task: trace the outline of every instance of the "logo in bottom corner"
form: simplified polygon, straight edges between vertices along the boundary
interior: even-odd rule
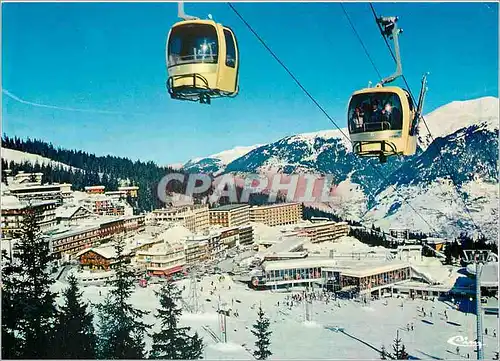
[[[477,347],[482,348],[482,345],[476,341],[470,340],[466,337],[458,335],[456,336],[449,338],[447,342],[452,345],[462,347],[472,347],[476,348]]]

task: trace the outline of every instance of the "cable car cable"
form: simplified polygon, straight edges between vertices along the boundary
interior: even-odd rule
[[[326,111],[306,89],[289,69],[279,58],[258,34],[253,28],[243,17],[235,8],[232,4],[228,2],[227,4],[240,19],[268,51],[273,57],[283,68],[290,76],[301,89],[317,107],[330,121],[351,144],[353,143],[351,140]],[[409,207],[437,234],[439,234],[434,226],[433,226],[420,214],[416,210],[407,200],[407,199],[403,197],[403,201],[408,204]],[[388,183],[388,180],[379,169],[378,169],[371,163],[369,163],[376,172]]]
[[[366,47],[360,36],[354,26],[343,4],[344,3],[339,3],[353,31],[360,43],[364,50],[364,51],[373,67],[378,76],[379,80],[383,78],[381,74],[375,64]]]
[[[454,186],[455,191],[460,198],[464,206],[465,210],[472,222],[475,228],[485,237],[485,236],[481,229],[474,220],[470,211],[467,206],[467,205],[460,192],[450,169],[447,162],[443,158],[441,152],[438,153],[442,161],[445,166],[449,176]],[[381,34],[389,50],[392,57],[396,62],[396,58],[390,45],[387,39],[382,32],[381,26],[378,22],[378,17],[376,12],[372,3],[370,2],[369,4],[377,25],[381,31]],[[414,103],[416,104],[413,94],[404,74],[402,74],[403,80]],[[421,118],[430,136],[432,141],[436,140],[435,139],[432,134],[422,113],[419,117]]]

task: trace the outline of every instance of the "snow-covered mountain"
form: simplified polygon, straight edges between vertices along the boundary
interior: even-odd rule
[[[496,240],[498,232],[496,223],[498,198],[498,147],[499,99],[491,96],[467,101],[453,102],[437,109],[424,117],[432,135],[431,139],[423,122],[419,127],[419,149],[415,155],[404,159],[393,157],[384,164],[380,164],[377,159],[358,158],[352,153],[349,141],[337,130],[333,130],[286,137],[270,144],[257,146],[226,164],[217,158],[209,157],[186,163],[188,171],[212,171],[217,174],[230,173],[241,175],[245,173],[312,173],[333,175],[337,186],[337,201],[330,204],[334,211],[340,215],[379,225],[385,228],[406,226],[415,229],[437,233],[442,236],[453,236],[465,230],[473,231],[476,224],[488,238]]]
[[[207,157],[195,158],[190,160],[183,165],[183,169],[188,172],[195,173],[201,172],[205,173],[209,173],[218,174],[225,170],[226,165],[239,158],[243,156],[249,152],[261,146],[259,143],[258,145],[248,146],[238,146],[232,149],[220,152],[216,154],[211,155]]]
[[[499,117],[498,111],[499,109],[499,99],[494,97],[485,97],[476,99],[464,101],[455,101],[437,109],[425,116],[425,122],[419,123],[419,143],[424,150],[432,141],[426,126],[427,125],[434,139],[451,134],[461,129],[475,126],[479,129],[486,129],[492,131],[498,129]]]

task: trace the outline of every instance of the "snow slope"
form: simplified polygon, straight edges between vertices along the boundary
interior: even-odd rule
[[[311,320],[305,321],[305,305],[295,302],[290,309],[286,305],[288,293],[249,290],[248,286],[233,282],[227,275],[222,281],[216,276],[202,278],[198,284],[200,314],[188,313],[184,308],[179,325],[192,327],[191,333],[197,331],[206,345],[203,359],[216,360],[253,360],[251,353],[255,347],[256,338],[251,332],[257,318],[258,306],[262,307],[270,322],[270,347],[273,354],[269,360],[291,359],[295,360],[318,359],[330,360],[335,359],[370,360],[379,359],[379,351],[383,344],[389,352],[397,331],[408,353],[415,359],[463,359],[469,352],[471,359],[475,357],[473,347],[460,347],[460,357],[454,353],[457,347],[446,342],[452,337],[459,335],[473,340],[475,336],[475,317],[469,313],[466,305],[461,306],[462,312],[439,300],[431,301],[391,298],[370,302],[366,305],[352,300],[341,300],[327,303],[315,300],[310,305]],[[151,284],[146,288],[137,287],[130,300],[135,307],[151,312],[142,319],[152,326],[149,332],[158,332],[160,325],[154,315],[159,303],[153,291],[158,291],[159,285]],[[217,307],[219,299],[233,309],[238,311],[239,317],[234,317],[233,313],[226,319],[227,345],[216,342],[221,336]],[[92,302],[91,306],[95,311],[95,305],[102,302],[109,291],[108,287],[87,286],[82,288],[84,300]],[[485,359],[492,359],[494,351],[498,351],[498,338],[489,333],[483,338]],[[497,318],[493,315],[484,315],[483,320],[485,328],[498,330]],[[177,282],[181,290],[185,286],[182,296],[188,301],[190,292],[189,279]],[[145,336],[146,349],[151,349],[152,341],[150,336]],[[54,291],[61,290],[64,286],[59,280],[53,287]],[[407,331],[406,324],[414,324],[414,331]],[[343,328],[345,332],[334,332],[335,327]],[[427,312],[425,317],[420,311],[423,307]],[[443,315],[446,309],[448,321]]]
[[[216,175],[221,173],[229,163],[243,156],[249,152],[261,146],[260,143],[256,145],[248,146],[238,146],[232,149],[223,151],[206,157],[202,157],[194,158],[185,163],[182,168],[187,171],[193,173],[200,172],[216,174]]]
[[[494,97],[483,97],[481,98],[464,101],[455,101],[435,110],[424,117],[426,123],[434,139],[446,136],[455,132],[461,129],[473,126],[481,129],[485,129],[492,131],[499,129],[499,99]],[[423,121],[419,123],[419,142],[421,147],[425,149],[433,142]]]
[[[51,165],[53,167],[57,167],[59,166],[66,170],[78,170],[77,168],[69,166],[69,165],[46,158],[39,155],[33,154],[5,148],[2,147],[1,152],[1,157],[8,162],[20,163],[29,162],[34,165],[38,162],[41,166],[43,164],[47,165]]]
[[[258,145],[246,146],[238,146],[230,150],[226,150],[216,154],[209,156],[209,158],[214,158],[219,159],[222,163],[227,165],[228,164],[234,160],[261,146],[261,144],[256,144]]]

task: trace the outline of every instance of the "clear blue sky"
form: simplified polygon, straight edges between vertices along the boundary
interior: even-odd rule
[[[238,39],[241,54],[240,93],[235,99],[215,99],[211,106],[171,100],[166,91],[165,42],[170,26],[177,21],[177,3],[2,3],[2,124],[4,133],[25,137],[40,138],[66,148],[76,148],[102,155],[109,154],[153,161],[163,164],[185,161],[193,157],[209,155],[236,146],[271,142],[288,135],[332,128],[331,124],[301,91],[225,3],[187,3],[185,9],[188,14],[205,18],[210,13],[218,21],[232,27]],[[403,69],[413,91],[417,94],[422,72],[431,71],[426,112],[452,101],[498,95],[498,3],[374,3],[377,13],[388,16],[398,15],[404,32],[401,38]],[[339,3],[234,3],[237,9],[340,125],[345,126],[345,108],[352,90],[366,86],[368,80],[377,81],[377,76],[347,21]],[[394,64],[372,17],[368,2],[344,5],[383,76],[393,72]],[[83,112],[36,106],[27,102],[58,107],[90,110]]]

